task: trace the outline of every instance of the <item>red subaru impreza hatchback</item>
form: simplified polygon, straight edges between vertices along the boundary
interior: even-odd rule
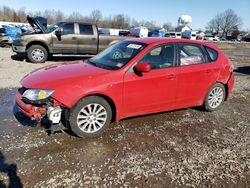
[[[118,121],[123,118],[140,115],[196,106],[203,106],[208,111],[213,111],[218,109],[231,93],[234,83],[233,67],[229,59],[219,51],[215,45],[195,41],[160,38],[143,38],[139,39],[132,39],[123,41],[108,48],[91,59],[50,66],[37,70],[24,77],[21,81],[22,86],[16,94],[16,101],[20,111],[33,119],[38,120],[46,116],[54,125],[60,123],[62,119],[66,120],[68,127],[76,134],[81,137],[86,136],[96,136],[103,132],[109,125],[113,121]]]

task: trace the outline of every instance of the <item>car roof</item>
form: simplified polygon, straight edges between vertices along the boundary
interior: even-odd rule
[[[157,45],[158,44],[172,42],[183,42],[199,44],[207,46],[214,49],[218,49],[218,47],[214,44],[206,42],[199,41],[186,39],[177,39],[173,38],[159,37],[148,37],[144,38],[132,38],[128,40],[130,41],[141,42],[141,43]]]

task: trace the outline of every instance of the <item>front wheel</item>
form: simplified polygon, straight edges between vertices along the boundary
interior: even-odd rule
[[[226,93],[225,86],[220,83],[215,83],[210,89],[207,94],[204,102],[204,106],[207,111],[214,111],[219,109],[223,103],[225,99]]]
[[[70,114],[69,121],[71,129],[74,133],[80,137],[94,137],[103,133],[110,124],[111,123],[112,115],[112,111],[110,106],[108,102],[102,98],[97,96],[91,96],[83,99],[78,102],[76,106],[72,109]]]
[[[48,56],[48,52],[47,51],[43,46],[39,45],[32,45],[32,46],[28,48],[27,53],[28,59],[33,63],[43,63],[47,60]]]

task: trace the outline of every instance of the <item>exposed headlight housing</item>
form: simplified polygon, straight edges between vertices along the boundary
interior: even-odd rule
[[[42,101],[46,99],[53,94],[54,90],[50,90],[36,89],[29,89],[25,91],[22,96],[23,96],[24,99],[28,99],[29,101],[34,102]]]

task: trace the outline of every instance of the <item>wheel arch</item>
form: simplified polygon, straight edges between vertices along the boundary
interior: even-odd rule
[[[97,96],[102,98],[106,101],[107,101],[111,108],[112,112],[112,117],[111,122],[115,122],[117,119],[117,108],[115,103],[113,99],[110,97],[104,94],[96,93],[92,94],[89,94],[81,98],[77,101],[74,106],[78,103],[78,101],[79,101],[85,98],[92,96]]]
[[[49,54],[50,52],[50,51],[47,44],[45,42],[39,41],[33,41],[31,42],[26,45],[26,50],[25,48],[26,52],[32,45],[40,45],[44,47],[47,51]]]
[[[211,85],[208,89],[203,99],[202,105],[203,103],[204,105],[206,98],[206,96],[209,91],[214,85],[218,83],[224,86],[226,92],[225,95],[225,102],[227,100],[228,96],[228,87],[227,83],[223,83],[222,81],[217,81]]]

